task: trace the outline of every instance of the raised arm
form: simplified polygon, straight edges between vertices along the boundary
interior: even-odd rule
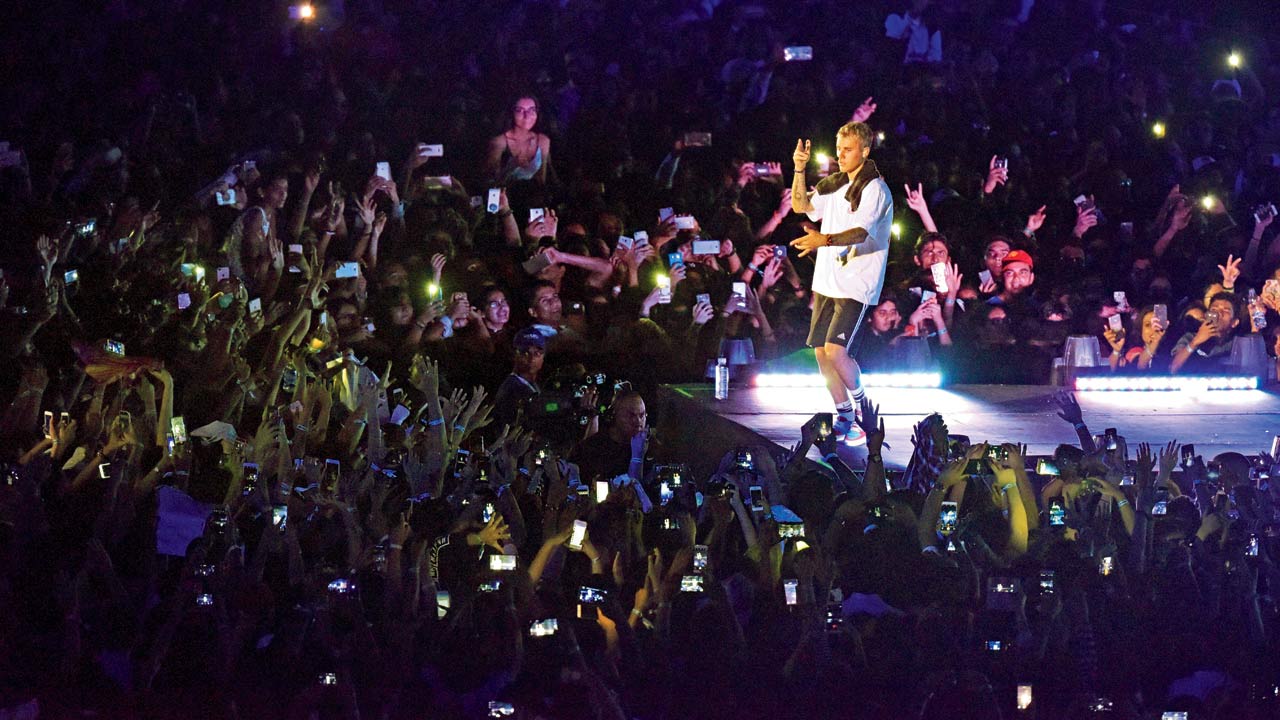
[[[814,207],[810,201],[808,195],[805,172],[810,158],[811,144],[809,140],[798,140],[793,156],[795,171],[791,188],[791,196],[790,201],[792,210],[798,213],[807,213],[813,211]]]

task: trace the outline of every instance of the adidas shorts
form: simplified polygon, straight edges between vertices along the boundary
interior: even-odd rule
[[[814,292],[814,305],[807,345],[811,347],[819,347],[825,344],[836,344],[844,346],[846,350],[852,352],[854,339],[867,311],[867,306],[857,300],[846,298],[832,298]]]

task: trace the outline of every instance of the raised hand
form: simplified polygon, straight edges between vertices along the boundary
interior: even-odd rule
[[[811,145],[810,140],[798,139],[796,148],[793,154],[793,161],[796,172],[805,172],[806,167],[810,160],[811,152]]]
[[[1169,477],[1179,461],[1180,455],[1180,447],[1175,439],[1160,449],[1159,454],[1159,469],[1161,477],[1165,478]]]
[[[510,540],[510,533],[507,524],[500,513],[495,513],[489,522],[480,530],[476,533],[481,545],[493,548],[499,552],[503,552],[505,543]]]
[[[1046,206],[1042,205],[1037,211],[1028,216],[1024,232],[1025,235],[1032,235],[1042,227],[1046,218]]]
[[[433,282],[439,284],[441,280],[443,269],[446,264],[447,260],[446,256],[440,252],[432,255],[430,262],[432,270]]]
[[[1097,215],[1097,211],[1095,207],[1085,209],[1082,207],[1077,207],[1077,217],[1075,225],[1073,229],[1073,236],[1080,239],[1088,230],[1097,225],[1098,220]]]
[[[1234,288],[1235,282],[1240,277],[1240,271],[1239,267],[1243,258],[1234,258],[1234,255],[1229,254],[1225,265],[1217,265],[1222,277],[1222,284],[1225,289],[1230,290]]]
[[[36,245],[36,249],[38,254],[46,268],[53,265],[58,253],[58,245],[56,241],[45,235],[41,235],[37,238]]]
[[[989,163],[989,167],[984,186],[984,194],[991,194],[997,187],[1006,183],[1008,179],[1008,171],[1007,167],[997,167],[998,155],[993,155]]]
[[[869,96],[855,110],[851,117],[850,122],[860,123],[864,123],[873,115],[877,108],[877,103],[874,102],[874,98]]]
[[[1083,423],[1082,412],[1080,407],[1073,393],[1066,391],[1061,391],[1055,395],[1054,400],[1059,409],[1058,416],[1064,420],[1075,425]]]
[[[883,420],[879,415],[878,405],[874,404],[865,395],[859,404],[859,413],[856,419],[858,426],[862,429],[866,436],[868,452],[873,454],[879,453],[883,445],[885,437],[885,429]]]
[[[908,185],[904,185],[908,207],[917,213],[923,216],[925,213],[929,212],[927,202],[923,195],[923,188],[922,183],[917,183],[917,187],[913,189]]]
[[[692,308],[693,323],[700,326],[705,325],[714,315],[714,307],[708,302],[699,302]]]

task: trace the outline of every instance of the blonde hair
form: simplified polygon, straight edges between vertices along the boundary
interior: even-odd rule
[[[868,124],[857,122],[849,122],[842,126],[837,133],[837,137],[857,136],[864,147],[871,147],[874,135]]]

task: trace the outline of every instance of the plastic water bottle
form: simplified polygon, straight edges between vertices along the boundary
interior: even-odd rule
[[[717,400],[723,400],[727,399],[729,392],[729,370],[726,357],[719,357],[715,369],[715,379],[714,398]]]
[[[1265,309],[1258,300],[1258,296],[1256,290],[1250,288],[1247,295],[1248,305],[1255,330],[1261,330],[1267,327],[1266,314]]]

